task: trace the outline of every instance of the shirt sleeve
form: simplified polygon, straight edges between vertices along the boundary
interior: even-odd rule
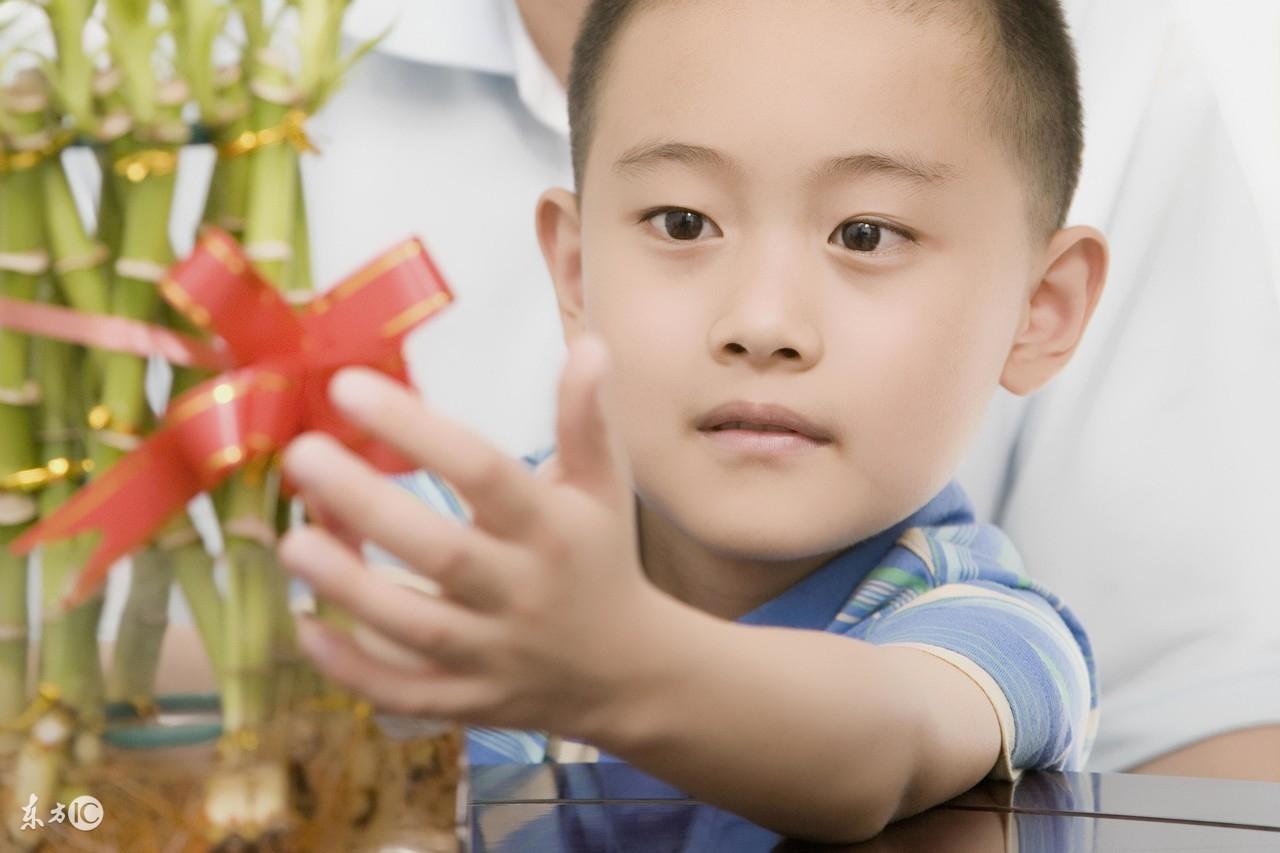
[[[969,579],[940,584],[875,619],[863,638],[875,644],[909,646],[935,655],[968,674],[990,700],[1001,729],[1001,752],[991,776],[1010,781],[1024,769],[1080,770],[1084,765],[1096,728],[1097,690],[1088,638],[1071,612],[1051,593],[1007,568],[969,569]]]

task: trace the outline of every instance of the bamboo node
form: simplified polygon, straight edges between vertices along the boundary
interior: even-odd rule
[[[58,154],[75,139],[74,131],[63,131],[53,135],[43,134],[37,146],[26,149],[10,153],[0,149],[0,175],[33,169],[48,159]]]
[[[275,548],[277,537],[276,530],[261,519],[251,516],[242,516],[242,517],[230,520],[223,525],[224,534],[257,542],[267,548]]]
[[[46,251],[39,249],[17,252],[0,252],[0,270],[4,270],[32,276],[43,274],[49,267],[49,256]]]
[[[163,281],[168,271],[167,267],[156,262],[144,259],[122,257],[117,260],[114,267],[117,274],[124,277],[154,284],[158,284]]]
[[[258,263],[267,262],[287,262],[293,257],[293,250],[289,243],[279,240],[263,240],[245,244],[244,249],[245,255],[251,260]]]
[[[24,494],[14,492],[8,493],[0,491],[0,526],[13,526],[26,523],[39,515],[39,508],[36,500]]]
[[[14,389],[0,387],[0,404],[12,406],[31,406],[39,403],[42,398],[41,390],[38,384],[33,380],[27,380],[21,387]]]
[[[170,532],[157,538],[156,542],[157,546],[166,551],[173,551],[201,541],[198,531],[193,527],[188,525]]]
[[[141,445],[143,439],[134,431],[103,430],[98,432],[98,440],[103,444],[125,452],[131,452]]]
[[[110,253],[107,247],[100,243],[95,243],[90,250],[79,254],[56,259],[53,265],[54,271],[60,275],[65,275],[69,273],[96,268],[106,262],[110,258]]]

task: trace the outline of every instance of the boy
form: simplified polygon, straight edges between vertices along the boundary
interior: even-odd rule
[[[438,516],[322,436],[303,436],[286,453],[286,471],[330,526],[297,529],[280,546],[285,566],[378,632],[376,647],[308,623],[299,638],[322,670],[387,709],[535,733],[475,731],[473,751],[536,760],[572,752],[559,738],[587,744],[784,834],[826,841],[853,841],[958,794],[989,774],[1008,779],[1024,767],[1079,768],[1090,741],[1097,696],[1086,636],[1068,610],[1021,575],[1013,548],[996,529],[978,525],[950,474],[997,384],[1022,395],[1041,386],[1069,360],[1105,280],[1106,242],[1093,228],[1062,228],[1079,166],[1081,138],[1075,63],[1060,11],[1053,0],[598,0],[589,11],[576,48],[569,95],[577,191],[549,190],[538,203],[537,230],[556,287],[569,354],[560,389],[557,450],[533,472],[377,375],[351,370],[336,377],[329,393],[349,417],[449,483],[474,510],[469,525]],[[438,597],[407,591],[366,570],[358,546],[369,540],[439,586]],[[444,489],[442,479],[424,478],[417,489]]]

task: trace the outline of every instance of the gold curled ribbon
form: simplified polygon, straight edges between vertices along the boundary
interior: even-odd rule
[[[141,150],[125,156],[115,161],[113,168],[115,173],[133,183],[139,183],[151,176],[161,177],[171,175],[177,170],[178,156],[176,151],[154,148]]]
[[[19,732],[25,732],[45,714],[61,706],[61,690],[54,684],[45,682],[38,685],[36,697],[18,717],[8,722],[0,721],[0,731]]]
[[[44,466],[21,470],[0,478],[0,492],[13,491],[26,493],[34,492],[70,478],[78,478],[92,472],[94,465],[92,459],[72,460],[62,457],[58,457],[48,461]]]
[[[260,738],[255,730],[247,728],[242,728],[225,732],[218,741],[216,748],[220,757],[225,758],[236,755],[257,752],[260,746]]]
[[[74,131],[64,131],[54,135],[43,145],[37,148],[10,153],[0,150],[0,174],[29,170],[34,168],[46,160],[58,154],[74,140],[75,135]]]
[[[350,711],[354,710],[354,701],[349,695],[342,693],[329,693],[303,699],[300,703],[304,711],[324,713]]]
[[[226,160],[246,155],[258,149],[287,142],[299,152],[310,153],[320,153],[307,135],[304,126],[308,116],[304,111],[295,109],[287,112],[280,124],[272,127],[256,131],[246,130],[230,141],[217,146],[218,154]]]
[[[113,414],[109,407],[104,404],[100,404],[93,407],[89,412],[87,418],[88,426],[95,431],[110,431],[136,437],[140,435],[140,431],[136,427],[123,422]]]

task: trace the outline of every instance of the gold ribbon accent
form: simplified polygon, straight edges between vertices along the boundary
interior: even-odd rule
[[[27,731],[43,715],[61,706],[61,692],[55,684],[45,682],[38,685],[36,697],[18,717],[8,722],[0,721],[0,731],[6,731],[22,733]]]
[[[140,431],[132,425],[123,422],[113,414],[110,408],[104,403],[93,407],[88,414],[87,419],[88,426],[94,431],[110,431],[136,437],[140,435]]]
[[[92,472],[94,465],[92,459],[72,460],[62,457],[58,457],[48,461],[45,466],[18,471],[0,478],[0,491],[34,492],[70,478],[79,478]]]
[[[225,758],[237,755],[257,752],[260,746],[260,738],[255,730],[248,728],[243,728],[234,730],[226,731],[218,741],[216,748],[220,757]]]
[[[239,134],[236,138],[217,147],[218,154],[226,160],[246,155],[258,149],[287,142],[298,151],[304,153],[320,153],[307,135],[304,126],[308,116],[304,111],[295,109],[287,112],[279,125],[257,131],[247,130]]]
[[[300,703],[304,711],[325,713],[330,712],[341,712],[354,710],[354,701],[347,693],[335,692],[306,698]]]
[[[139,183],[151,176],[161,177],[171,175],[176,171],[178,160],[177,152],[164,149],[154,148],[139,151],[125,156],[115,161],[113,168],[115,173],[133,183]]]
[[[59,153],[75,139],[75,133],[71,131],[64,131],[54,135],[42,145],[31,149],[18,151],[11,153],[0,150],[0,174],[30,170]]]

